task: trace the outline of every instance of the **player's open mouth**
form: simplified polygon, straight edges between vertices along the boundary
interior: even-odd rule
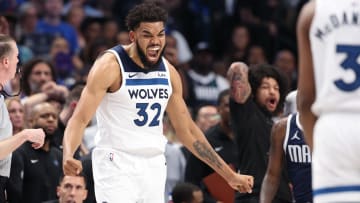
[[[147,49],[147,56],[150,61],[157,61],[159,52],[161,47],[159,46],[152,46],[148,48]]]

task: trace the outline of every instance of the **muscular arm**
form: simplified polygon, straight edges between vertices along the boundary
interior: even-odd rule
[[[297,38],[299,58],[299,75],[298,82],[297,105],[298,109],[301,123],[303,127],[304,131],[305,140],[312,150],[313,140],[313,130],[317,117],[311,112],[311,107],[315,99],[315,86],[313,66],[313,59],[312,61],[310,42],[309,35],[309,31],[314,12],[315,3],[312,1],[304,6],[300,14],[299,20],[297,26]]]
[[[271,142],[269,154],[269,161],[266,173],[262,183],[261,191],[260,196],[260,203],[271,203],[278,189],[279,184],[281,176],[282,167],[284,159],[283,143],[284,141],[286,131],[287,119],[288,118],[284,118],[277,123],[272,127],[271,138]]]
[[[91,70],[88,76],[87,83],[83,91],[79,101],[73,115],[69,121],[64,134],[63,145],[63,151],[64,173],[68,175],[70,171],[74,172],[73,164],[68,163],[66,164],[67,159],[71,160],[75,151],[81,143],[85,128],[94,114],[98,106],[105,95],[108,89],[112,87],[115,84],[120,84],[119,77],[120,79],[120,73],[117,62],[114,55],[109,53],[105,53],[96,61]]]
[[[245,63],[239,62],[236,62],[232,63],[228,71],[227,76],[230,83],[231,92],[231,96],[234,100],[236,102],[242,104],[246,102],[249,97],[251,93],[251,88],[248,79],[248,67]]]
[[[170,69],[171,75],[171,83],[172,81],[173,92],[169,100],[167,108],[167,112],[176,132],[180,140],[194,155],[207,164],[212,168],[225,179],[234,188],[236,188],[235,182],[233,186],[232,181],[237,182],[234,180],[238,178],[236,173],[232,171],[230,167],[225,163],[213,149],[201,131],[192,120],[185,103],[182,97],[182,91],[181,80],[178,74],[172,65]],[[250,191],[250,187],[247,186],[246,191]],[[252,181],[248,185],[252,186]]]

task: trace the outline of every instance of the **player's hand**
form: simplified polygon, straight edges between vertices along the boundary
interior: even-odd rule
[[[37,149],[43,146],[45,138],[45,134],[43,130],[44,129],[39,128],[37,129],[24,129],[22,132],[25,137],[26,140],[30,142],[32,142],[32,147],[36,149]]]
[[[63,162],[63,171],[65,175],[67,175],[74,176],[79,175],[82,170],[82,165],[81,161],[77,160],[72,157],[64,157]]]
[[[241,193],[252,193],[252,189],[254,180],[253,176],[246,175],[236,174],[233,179],[232,179],[228,182],[231,187],[236,190],[240,192]]]

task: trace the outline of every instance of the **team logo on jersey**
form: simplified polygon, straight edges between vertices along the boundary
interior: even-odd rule
[[[135,77],[138,73],[132,73],[134,74],[129,74],[128,77],[131,78]]]
[[[296,131],[294,135],[294,136],[291,137],[291,140],[296,140],[294,139],[298,140],[301,140],[299,136],[298,135],[298,131]]]

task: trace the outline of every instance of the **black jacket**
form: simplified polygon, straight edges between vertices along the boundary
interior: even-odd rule
[[[59,179],[62,173],[62,152],[55,147],[51,147],[49,151],[47,152],[41,149],[34,150],[31,146],[30,142],[25,143],[13,153],[10,177],[8,183],[7,188],[8,198],[10,203],[20,203],[24,202],[31,203],[37,203],[49,200],[57,199],[56,189],[59,184]]]
[[[238,163],[241,174],[251,175],[254,176],[254,186],[252,194],[240,194],[237,198],[241,199],[241,197],[248,198],[245,196],[260,196],[261,185],[266,172],[269,155],[271,129],[273,125],[272,117],[271,113],[261,108],[255,103],[251,97],[243,104],[235,103],[231,98],[230,103],[231,120],[232,126],[235,133],[239,151],[238,155],[239,159]],[[280,182],[279,189],[275,197],[289,203],[292,200],[289,186],[288,185],[289,181],[286,177],[286,170],[283,170],[283,177]]]

